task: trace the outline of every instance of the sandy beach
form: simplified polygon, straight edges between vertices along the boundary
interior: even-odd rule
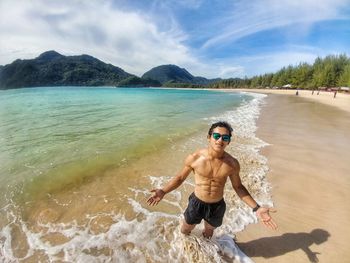
[[[293,91],[254,90],[257,92],[269,94],[263,107],[258,122],[257,136],[270,144],[261,151],[268,159],[269,171],[267,176],[272,188],[272,197],[277,213],[273,215],[279,226],[277,231],[268,230],[259,224],[250,225],[243,231],[237,235],[237,242],[244,252],[256,262],[348,262],[350,255],[350,251],[348,247],[350,232],[348,225],[350,218],[350,210],[347,202],[350,198],[350,167],[349,160],[350,138],[348,134],[350,130],[350,94],[338,94],[334,100],[332,93],[322,92],[318,95],[312,95],[310,91],[300,91],[297,97]]]
[[[350,112],[350,93],[337,93],[334,99],[334,92],[322,91],[318,92],[316,91],[312,92],[311,90],[298,90],[298,97],[305,98],[312,101],[332,106],[345,111]],[[269,94],[290,95],[296,96],[296,90],[290,90],[268,89],[238,89],[238,91],[252,92],[257,93]]]

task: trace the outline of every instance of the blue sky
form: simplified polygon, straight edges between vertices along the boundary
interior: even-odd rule
[[[25,59],[33,58],[48,50],[55,50],[64,55],[72,55],[89,54],[103,61],[122,68],[127,72],[140,76],[153,67],[165,64],[174,64],[185,68],[194,75],[212,78],[249,77],[260,74],[275,72],[284,66],[296,65],[300,62],[313,63],[316,57],[324,57],[330,54],[346,54],[350,57],[350,0],[214,0],[210,1],[200,0],[72,0],[51,1],[47,0],[0,0],[0,65],[8,64],[18,58]]]

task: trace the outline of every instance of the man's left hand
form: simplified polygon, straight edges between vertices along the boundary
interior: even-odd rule
[[[270,215],[270,212],[275,212],[277,211],[266,207],[260,207],[256,212],[256,214],[260,221],[263,222],[264,225],[269,228],[275,230],[277,229],[277,225],[274,221]]]

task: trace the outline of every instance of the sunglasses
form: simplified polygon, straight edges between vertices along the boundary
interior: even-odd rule
[[[226,134],[222,135],[219,133],[213,133],[212,135],[215,140],[219,140],[221,137],[223,141],[228,142],[231,140],[231,136]]]

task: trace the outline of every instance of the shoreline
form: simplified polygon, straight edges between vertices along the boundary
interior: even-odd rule
[[[312,90],[298,90],[298,97],[307,99],[314,102],[329,105],[350,113],[350,93],[341,92],[337,92],[335,99],[334,97],[334,92],[324,91],[320,91],[318,96],[316,89],[312,95]],[[190,90],[202,90],[213,91],[230,92],[234,92],[239,93],[237,92],[252,93],[257,93],[269,95],[270,94],[281,95],[296,96],[296,90],[278,89],[242,89],[240,88],[236,89],[230,88],[232,89],[224,88],[215,89],[201,88],[159,88],[162,89],[167,89]]]
[[[233,91],[244,92],[260,93],[265,94],[271,94],[286,95],[298,97],[307,99],[311,101],[328,105],[336,107],[347,112],[350,112],[350,94],[346,93],[341,93],[339,91],[334,99],[334,92],[320,91],[318,96],[316,90],[313,95],[311,90],[298,90],[298,96],[296,96],[296,90],[282,90],[276,89],[278,90],[270,89],[233,89]],[[228,89],[223,89],[226,91]]]
[[[263,107],[257,123],[257,136],[271,145],[262,149],[261,153],[268,158],[269,171],[266,176],[272,188],[271,192],[274,205],[278,212],[272,215],[280,227],[277,231],[266,230],[260,223],[248,225],[245,230],[237,234],[237,242],[241,249],[256,262],[322,262],[345,262],[350,255],[350,251],[345,248],[349,240],[350,230],[346,227],[350,219],[350,210],[344,206],[344,202],[350,197],[350,169],[347,158],[350,147],[350,140],[347,134],[350,129],[350,95],[342,94],[347,105],[339,99],[327,94],[311,97],[311,91],[299,91],[299,96],[295,96],[295,91],[283,91],[271,92],[259,89],[260,93],[269,94]],[[253,92],[253,90],[239,90],[247,92]]]

